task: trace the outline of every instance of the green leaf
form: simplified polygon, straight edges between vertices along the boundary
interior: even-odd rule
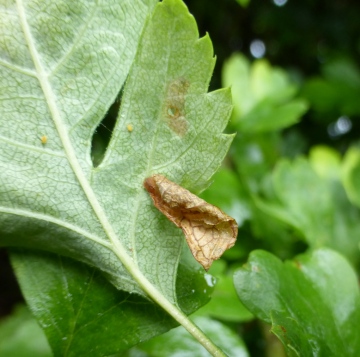
[[[263,132],[282,129],[294,124],[298,122],[303,114],[307,111],[307,105],[301,98],[290,102],[279,105],[274,104],[267,100],[258,103],[255,108],[244,117],[239,127],[243,132]]]
[[[344,254],[354,263],[360,262],[360,256],[358,246],[360,239],[360,228],[358,223],[360,219],[360,212],[351,205],[346,196],[340,181],[333,175],[333,169],[324,169],[325,164],[321,163],[322,167],[313,159],[312,165],[322,174],[321,178],[306,159],[299,158],[292,162],[281,160],[273,172],[272,179],[273,197],[268,197],[268,199],[256,198],[256,204],[262,211],[290,225],[297,230],[309,245],[314,248],[326,246],[335,249]],[[330,160],[328,165],[332,167],[333,156],[329,154]]]
[[[7,91],[1,102],[1,158],[0,165],[1,199],[2,245],[23,245],[42,248],[58,253],[65,254],[92,264],[113,275],[113,279],[123,280],[127,275],[117,262],[116,258],[109,250],[109,243],[88,198],[91,191],[92,168],[89,156],[92,133],[116,96],[125,78],[135,54],[136,44],[150,5],[141,2],[127,5],[123,8],[116,3],[105,6],[101,3],[90,5],[85,2],[67,2],[42,4],[48,9],[45,13],[42,7],[31,6],[19,0],[17,8],[10,7],[4,14],[4,21],[8,26],[8,33],[19,39],[17,52],[4,54],[2,61],[2,85]],[[134,27],[125,26],[126,20],[124,10],[134,23]],[[46,144],[42,144],[39,138],[45,134],[48,139]],[[136,289],[133,283],[127,282],[129,291]],[[127,42],[135,41],[135,45],[126,47]],[[14,109],[10,111],[6,109],[11,102]],[[114,272],[119,268],[124,272],[119,275]],[[3,36],[4,40],[10,41],[11,37]]]
[[[8,317],[0,322],[0,355],[8,357],[26,357],[30,356],[45,357],[51,357],[52,355],[49,345],[41,329],[29,312],[24,306],[18,306],[11,316]]]
[[[240,131],[246,133],[263,132],[281,129],[296,123],[299,119],[307,110],[307,103],[301,99],[292,99],[296,91],[296,87],[291,83],[287,73],[278,68],[272,68],[266,60],[257,60],[250,66],[249,61],[243,56],[239,54],[235,54],[224,64],[223,73],[223,83],[226,87],[231,85],[234,105],[233,121],[236,128]]]
[[[92,131],[85,127],[88,112],[75,114],[69,111],[78,108],[82,92],[67,93],[73,104],[66,107],[70,117],[63,116],[64,108],[59,108],[63,100],[60,84],[43,72],[44,78],[36,73],[21,73],[14,71],[13,75],[30,77],[29,81],[36,83],[39,93],[44,92],[33,118],[37,119],[36,112],[48,111],[56,125],[48,117],[39,119],[45,121],[49,141],[44,148],[35,133],[45,133],[38,128],[23,130],[31,121],[17,121],[17,127],[4,118],[1,122],[8,141],[2,141],[3,156],[1,164],[4,169],[1,175],[3,244],[34,246],[69,255],[97,266],[112,276],[121,288],[134,292],[141,292],[111,251],[116,248],[132,256],[133,262],[174,302],[173,285],[182,242],[182,233],[156,211],[142,186],[143,179],[157,171],[194,190],[203,188],[220,163],[225,154],[232,137],[220,134],[225,125],[230,109],[229,92],[224,90],[205,94],[214,63],[209,37],[198,40],[195,22],[180,2],[170,0],[159,5],[147,27],[138,50],[136,59],[128,78],[118,122],[104,160],[96,169],[91,168],[88,153]],[[171,129],[163,111],[173,99],[169,94],[176,89],[184,102],[176,105],[183,106],[189,131],[183,137]],[[112,75],[103,79],[105,88],[112,87],[114,83],[104,81],[114,77],[114,64],[107,69]],[[66,81],[68,68],[60,62],[56,72],[65,71],[58,80]],[[25,35],[32,37],[25,12],[22,19]],[[106,40],[102,39],[92,45],[103,53]],[[188,55],[179,57],[178,50],[185,47],[189,47]],[[45,61],[47,57],[42,58],[41,53],[32,53],[33,60]],[[28,39],[32,51],[39,50],[34,39]],[[135,127],[131,134],[125,128],[130,120]],[[91,67],[88,74],[101,72]],[[84,80],[81,75],[68,81]],[[93,25],[94,18],[90,18],[88,28]],[[44,42],[50,34],[44,32]],[[31,185],[21,185],[31,179]],[[219,120],[212,120],[215,112]],[[22,230],[25,223],[30,230]],[[114,49],[106,48],[113,55]],[[100,64],[89,62],[93,67]],[[154,275],[154,266],[159,274]],[[20,99],[19,116],[22,109]],[[106,226],[104,231],[99,222]],[[164,72],[164,62],[168,69]],[[37,71],[46,71],[41,67]],[[76,57],[71,60],[76,64]],[[163,238],[165,230],[167,238]]]
[[[341,157],[339,152],[332,148],[325,146],[319,145],[311,148],[309,155],[309,161],[312,167],[319,177],[326,179],[332,179],[337,180],[340,178],[341,166]]]
[[[254,317],[239,301],[235,291],[232,276],[232,274],[228,274],[223,271],[226,269],[226,264],[224,260],[218,260],[220,261],[215,261],[209,271],[209,274],[214,276],[216,281],[215,288],[209,303],[199,309],[196,313],[197,316],[209,316],[223,321],[236,322],[250,321]]]
[[[22,288],[26,292],[27,302],[35,314],[40,325],[43,329],[56,356],[103,356],[127,349],[138,343],[165,332],[175,326],[175,322],[161,309],[146,299],[136,294],[131,294],[115,289],[98,270],[64,257],[42,252],[29,252],[25,254],[16,250],[12,252],[12,262]],[[83,341],[97,341],[93,344],[88,344]]]
[[[204,271],[200,264],[193,259],[193,256],[188,246],[184,245],[178,269],[178,274],[176,282],[176,292],[179,305],[182,311],[188,315],[191,314],[202,306],[208,303],[213,293],[214,287],[212,279],[210,279],[210,275]]]
[[[155,338],[136,348],[140,352],[146,353],[140,355],[144,357],[176,357],[174,356],[189,357],[193,356],[202,357],[207,357],[209,356],[208,352],[193,339],[181,326]],[[249,356],[244,343],[234,332],[223,324],[215,320],[204,317],[194,317],[193,320],[207,335],[211,337],[214,342],[226,352],[228,357],[245,357]]]
[[[125,350],[132,346],[165,332],[176,325],[175,321],[160,308],[148,300],[135,294],[131,294],[118,290],[96,269],[70,259],[53,254],[36,251],[26,251],[12,248],[11,261],[28,304],[34,312],[50,343],[56,355],[78,356],[82,355],[95,356],[102,356]],[[203,270],[192,273],[194,263],[187,258],[187,253],[184,249],[184,256],[179,267],[180,272],[177,282],[177,292],[180,302],[188,304],[181,307],[185,312],[191,313],[210,300],[212,289],[209,285],[208,278],[204,279]],[[96,345],[89,345],[83,342],[89,340],[96,340]],[[187,270],[186,274],[180,274],[182,270]]]
[[[229,89],[206,93],[215,61],[209,36],[199,39],[195,21],[180,0],[167,0],[157,5],[152,15],[148,19],[139,44],[138,40],[146,17],[153,7],[154,1],[88,3],[84,2],[29,3],[19,0],[16,7],[9,3],[3,11],[5,27],[1,73],[2,88],[6,88],[0,104],[1,117],[0,122],[0,209],[1,245],[37,248],[70,257],[100,269],[118,289],[152,299],[180,322],[210,349],[213,348],[179,309],[175,288],[178,266],[184,239],[180,231],[155,209],[143,186],[144,179],[155,173],[160,173],[196,193],[205,188],[227,152],[233,136],[222,134],[231,111]],[[90,156],[92,136],[96,128],[127,78],[118,119],[103,161],[94,169]],[[12,46],[8,45],[15,37],[18,41]],[[48,141],[42,142],[40,138],[45,135]]]
[[[236,137],[230,152],[231,157],[235,164],[240,177],[241,184],[245,186],[249,194],[256,193],[260,190],[262,181],[271,169],[276,163],[280,156],[281,137],[279,132],[273,131],[275,132],[246,134],[239,133]]]
[[[360,70],[356,63],[345,57],[339,57],[325,62],[322,68],[323,75],[311,78],[306,81],[302,90],[302,95],[310,102],[313,109],[317,112],[317,116],[322,115],[320,118],[326,122],[333,121],[334,115],[358,115],[360,112],[360,107],[358,99],[360,92]]]
[[[234,172],[225,168],[221,168],[213,177],[213,182],[210,187],[203,192],[201,196],[204,200],[220,208],[229,215],[235,218],[240,227],[244,221],[249,218],[249,208],[246,201],[244,190],[240,184],[238,178]]]
[[[352,147],[346,152],[343,163],[342,168],[342,181],[347,194],[352,203],[359,207],[360,207],[360,182],[359,178],[360,174],[360,149],[356,147]]]
[[[170,0],[159,5],[145,31],[132,69],[127,80],[118,121],[103,162],[95,170],[90,164],[88,154],[92,131],[101,118],[91,111],[91,118],[96,124],[89,128],[88,113],[79,111],[82,91],[67,92],[67,97],[73,97],[65,108],[69,115],[65,116],[62,106],[64,87],[54,79],[55,73],[48,77],[41,66],[37,72],[24,74],[14,71],[15,76],[27,76],[26,80],[37,83],[38,97],[43,91],[43,97],[33,110],[33,121],[37,120],[39,112],[49,112],[43,118],[45,129],[28,127],[29,120],[18,120],[16,125],[5,117],[2,121],[4,139],[2,143],[3,154],[1,164],[4,169],[1,175],[3,244],[33,246],[68,255],[96,266],[111,275],[116,285],[133,293],[141,291],[112,252],[114,248],[130,259],[172,301],[176,300],[173,289],[177,263],[181,250],[182,236],[179,230],[157,212],[142,186],[144,178],[158,172],[192,190],[204,188],[226,153],[233,136],[219,134],[225,126],[230,110],[230,98],[227,89],[205,94],[214,63],[211,42],[207,36],[199,40],[195,22],[182,3]],[[184,136],[169,126],[167,111],[172,104],[181,110],[188,127]],[[58,63],[56,79],[62,82],[84,80],[83,76],[69,78],[65,64]],[[114,82],[107,79],[114,77],[114,65],[107,65],[108,77],[102,78],[104,90],[110,86],[113,91]],[[106,63],[90,62],[89,75],[93,72],[99,76],[107,72],[91,67]],[[92,45],[102,54],[106,41],[102,39]],[[23,24],[25,35],[32,37],[24,12]],[[95,92],[92,107],[100,105],[98,98],[103,98],[104,94]],[[37,135],[47,133],[48,143],[43,147]],[[187,56],[178,56],[179,48],[189,48]],[[130,134],[125,127],[130,121],[135,128]],[[35,52],[33,60],[44,61],[40,53]],[[29,44],[33,52],[38,50],[36,41]],[[179,98],[173,103],[173,91],[178,91]],[[77,82],[76,86],[85,91],[91,90]],[[105,49],[112,54],[116,51],[109,46]],[[23,113],[20,100],[18,114]],[[22,224],[31,227],[24,231]],[[214,114],[219,120],[213,120]],[[76,64],[76,57],[71,60]],[[167,238],[163,238],[164,230]]]
[[[271,330],[283,343],[289,356],[357,356],[360,349],[360,342],[358,328],[360,321],[360,297],[356,274],[346,260],[339,254],[329,249],[320,249],[313,252],[298,256],[294,261],[288,261],[284,263],[271,254],[264,251],[254,251],[250,256],[248,263],[234,274],[235,287],[240,298],[244,305],[259,318],[273,325]]]
[[[236,0],[241,6],[245,8],[249,5],[250,1],[251,0]]]
[[[332,113],[338,109],[339,95],[338,87],[328,82],[322,78],[316,77],[308,80],[305,84],[302,90],[303,95],[311,104],[312,109],[319,112]],[[330,121],[329,117],[326,121]]]

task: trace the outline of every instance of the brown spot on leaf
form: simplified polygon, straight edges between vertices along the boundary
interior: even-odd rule
[[[186,119],[185,106],[185,97],[187,93],[190,83],[186,79],[182,78],[178,78],[170,82],[167,88],[166,95],[164,111],[164,117],[170,129],[174,132],[181,137],[185,135],[188,129],[188,123]]]
[[[177,226],[183,230],[186,240],[195,259],[208,271],[213,261],[220,258],[224,251],[232,247],[235,243],[237,235],[237,225],[235,220],[231,217],[227,215],[218,208],[210,204],[178,185],[161,175],[157,174],[145,179],[144,186],[149,193],[156,207],[171,221]]]

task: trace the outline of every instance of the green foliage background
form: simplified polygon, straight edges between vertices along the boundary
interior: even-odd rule
[[[212,84],[232,85],[234,110],[230,127],[236,130],[237,134],[224,168],[214,178],[215,183],[203,196],[225,208],[242,223],[236,248],[227,255],[228,271],[250,258],[245,268],[237,271],[235,278],[240,299],[258,318],[271,324],[273,333],[283,342],[287,355],[313,355],[317,353],[328,355],[345,354],[354,357],[359,349],[357,343],[360,321],[358,313],[359,237],[358,160],[360,75],[360,37],[356,14],[360,9],[357,1],[340,2],[312,1],[297,2],[289,1],[283,6],[276,6],[273,2],[251,1],[240,6],[231,1],[204,6],[204,2],[188,0],[187,4],[196,17],[201,30],[218,34],[213,37],[214,47],[220,62]],[[256,249],[263,249],[282,259],[292,259],[298,267],[305,258],[313,261],[313,277],[327,286],[325,292],[334,302],[332,307],[323,299],[310,300],[324,292],[307,290],[313,284],[307,279],[306,288],[290,287],[290,280],[296,279],[301,286],[301,277],[286,279],[284,268],[271,268],[272,262],[261,269],[262,252],[257,253]],[[245,339],[251,355],[283,355],[265,328],[253,320],[242,325]],[[266,46],[265,59],[253,59],[249,47],[254,38],[262,40]],[[339,267],[343,264],[333,254],[314,250],[321,247],[329,247],[339,252],[351,263],[353,271],[344,271]],[[293,313],[302,303],[293,301],[299,294],[313,309],[311,313],[295,317]],[[351,317],[346,324],[340,323],[336,316],[343,304],[347,305]],[[295,304],[287,311],[284,305],[276,312],[279,300],[273,296],[282,285],[286,289],[278,293],[282,304]],[[332,282],[323,277],[334,267],[340,276]],[[260,282],[250,268],[266,270],[266,274]],[[321,326],[329,326],[320,345],[319,340]],[[343,132],[337,127],[345,117],[345,124],[351,124]],[[330,306],[330,322],[323,321]],[[306,346],[306,339],[317,342],[311,346]],[[347,288],[340,286],[343,279],[347,280]],[[286,321],[298,324],[289,329]],[[311,322],[313,313],[319,323]],[[334,323],[339,325],[333,331],[330,325]],[[354,303],[344,303],[352,297]],[[295,341],[302,333],[305,338]],[[336,331],[343,335],[338,340]],[[320,305],[326,310],[317,311]]]
[[[325,1],[289,2],[280,7],[269,1],[219,1],[187,0],[186,4],[198,23],[200,35],[210,34],[218,61],[209,88],[231,86],[234,108],[227,132],[237,134],[224,165],[212,179],[213,183],[201,196],[234,216],[240,227],[237,245],[208,271],[218,279],[210,303],[198,310],[196,320],[215,340],[218,333],[231,346],[233,355],[270,356],[298,355],[310,356],[319,351],[324,355],[338,355],[346,351],[348,356],[355,356],[360,347],[358,332],[360,324],[358,281],[360,270],[360,184],[359,116],[360,112],[360,35],[358,28],[359,3],[355,1],[329,3]],[[195,351],[187,336],[178,328],[128,351],[129,356],[169,356],[178,352]],[[117,114],[118,100],[112,107],[93,140],[93,161],[98,160],[107,142]],[[9,312],[19,296],[13,283],[2,284],[1,306],[3,315]],[[253,39],[261,39],[268,48],[264,59],[253,59],[248,47]],[[34,331],[27,313],[19,310],[13,316],[30,329]],[[165,317],[158,315],[164,330],[173,326]],[[11,327],[3,325],[0,334],[4,340]],[[342,132],[340,118],[344,118],[349,130]],[[9,353],[8,346],[0,344],[0,348]],[[36,347],[47,344],[40,339]],[[37,351],[38,355],[47,355],[45,351]],[[187,310],[192,311],[198,306],[189,306]],[[186,294],[186,288],[177,294]],[[87,336],[94,332],[85,330]]]

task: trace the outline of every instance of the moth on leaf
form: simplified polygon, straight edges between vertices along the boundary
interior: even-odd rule
[[[209,269],[213,261],[220,258],[224,251],[230,248],[235,244],[238,228],[235,220],[216,207],[208,203],[160,174],[157,174],[145,179],[144,184],[145,189],[149,192],[156,208],[160,210],[164,215],[184,232],[186,240],[195,259],[203,266],[205,270]]]

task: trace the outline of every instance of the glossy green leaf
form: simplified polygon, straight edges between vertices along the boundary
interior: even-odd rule
[[[176,283],[176,292],[179,305],[182,311],[189,315],[210,301],[214,288],[214,284],[209,274],[205,272],[201,265],[195,261],[188,245],[184,245],[178,268],[178,273]]]
[[[223,82],[224,86],[231,86],[234,106],[233,121],[233,125],[240,131],[245,133],[264,132],[281,129],[291,125],[299,121],[299,118],[307,111],[307,103],[301,99],[292,99],[296,91],[296,86],[292,84],[286,72],[278,68],[272,68],[266,60],[257,60],[251,65],[245,57],[239,54],[235,54],[224,64],[223,73]]]
[[[56,355],[78,356],[82,355],[95,356],[101,356],[125,350],[132,346],[165,332],[176,325],[175,321],[159,307],[150,301],[135,294],[131,294],[118,290],[97,270],[74,260],[45,252],[17,250],[12,249],[11,257],[13,266],[23,292],[27,299],[27,303],[36,316],[39,323],[45,332]],[[185,249],[179,267],[179,275],[177,281],[177,294],[183,310],[190,314],[209,301],[213,289],[207,273],[205,277],[203,269],[195,271],[193,260],[188,257],[189,253]],[[89,340],[96,340],[96,345],[84,343]]]
[[[271,330],[283,343],[289,356],[357,356],[360,349],[359,329],[360,317],[360,297],[357,276],[347,261],[339,254],[329,249],[324,248],[297,257],[292,261],[282,262],[271,254],[264,251],[254,251],[250,256],[248,263],[234,274],[235,287],[240,299],[248,309],[261,319],[273,325]]]
[[[61,256],[42,252],[24,252],[15,250],[12,254],[12,263],[29,306],[37,318],[40,325],[43,329],[56,356],[103,356],[127,349],[140,342],[151,338],[166,331],[175,326],[175,322],[165,312],[150,301],[138,295],[120,291],[107,281],[97,269]]]

